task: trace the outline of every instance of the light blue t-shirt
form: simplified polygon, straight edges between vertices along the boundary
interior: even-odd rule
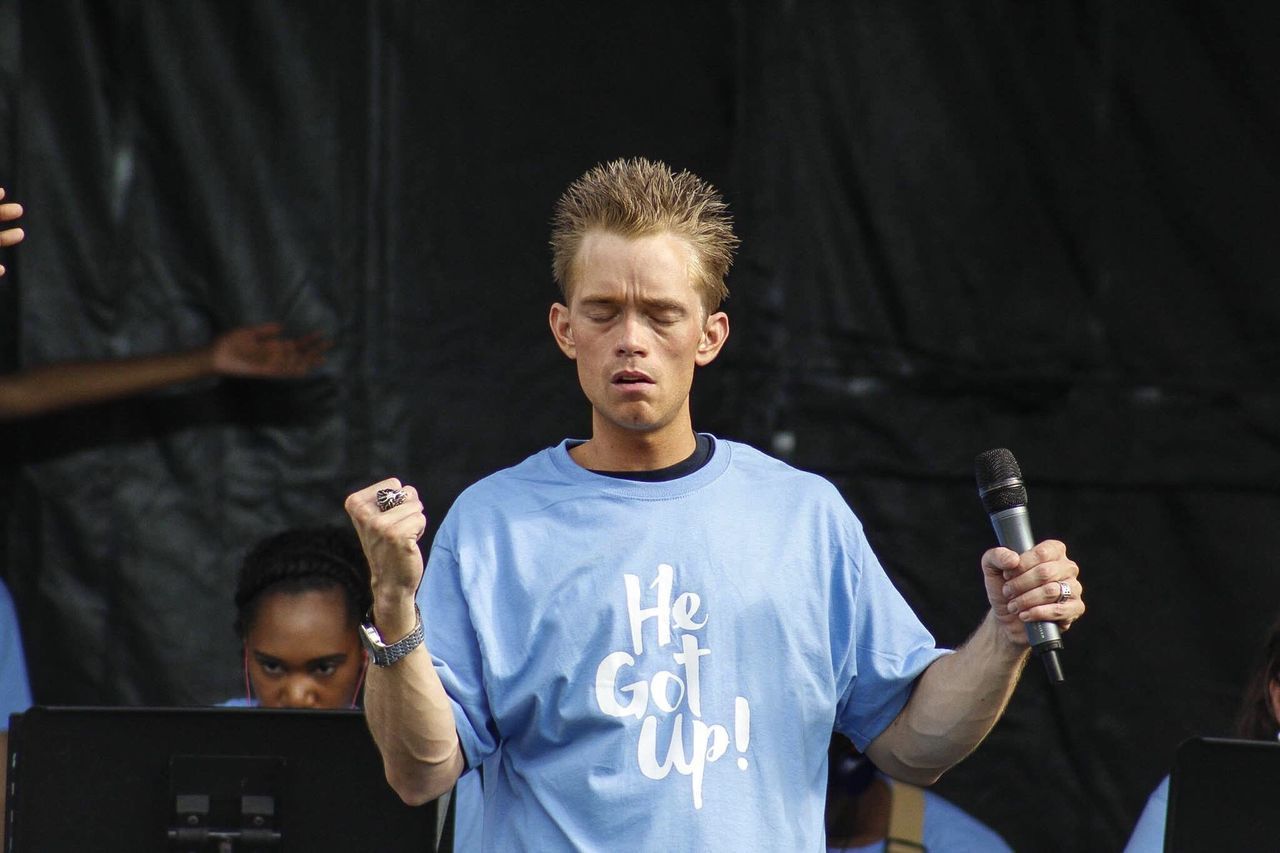
[[[1011,849],[995,831],[945,798],[926,790],[923,792],[923,831],[922,844],[929,853],[1008,853]],[[828,853],[880,853],[886,849],[886,842],[880,841],[869,845],[854,847],[828,846]],[[897,784],[887,777],[882,777],[892,786]]]
[[[594,474],[572,462],[568,441],[476,483],[459,497],[435,537],[419,599],[435,664],[454,706],[457,729],[469,765],[476,768],[502,746],[496,766],[485,768],[483,850],[707,849],[745,838],[757,849],[822,852],[828,742],[834,728],[864,749],[899,713],[918,674],[942,653],[884,573],[853,514],[831,484],[734,442],[716,441],[712,457],[701,469],[673,481],[643,482]]]
[[[1164,848],[1170,777],[1166,776],[1151,794],[1125,848],[1125,853],[1160,853]]]
[[[0,581],[0,731],[8,731],[10,714],[24,712],[32,706],[32,700],[19,626],[13,600],[6,586]]]

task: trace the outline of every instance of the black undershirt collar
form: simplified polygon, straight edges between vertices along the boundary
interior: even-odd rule
[[[619,479],[647,482],[664,482],[674,480],[689,475],[702,468],[711,459],[714,449],[714,440],[709,434],[696,433],[696,448],[690,456],[680,462],[660,469],[644,471],[605,471],[590,469],[594,473]]]

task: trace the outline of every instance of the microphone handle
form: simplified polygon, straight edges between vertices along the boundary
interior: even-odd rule
[[[1023,505],[1013,507],[991,514],[990,518],[1000,545],[1021,554],[1033,548],[1035,544],[1031,531],[1027,507]],[[1058,652],[1063,646],[1059,626],[1053,622],[1027,622],[1024,627],[1033,649],[1044,663],[1049,679],[1053,682],[1064,682],[1064,676]]]

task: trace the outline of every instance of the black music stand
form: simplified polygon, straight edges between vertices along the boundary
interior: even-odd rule
[[[1177,750],[1171,776],[1164,849],[1168,853],[1233,853],[1280,849],[1280,743],[1216,738],[1192,738],[1182,743]]]
[[[386,782],[380,758],[360,712],[231,708],[102,708],[38,706],[11,718],[9,748],[8,853],[59,851],[202,853],[359,853],[430,853],[439,849],[439,800],[413,809],[401,802]]]

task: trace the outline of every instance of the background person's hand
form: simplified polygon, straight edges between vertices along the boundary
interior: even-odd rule
[[[219,375],[258,378],[291,378],[304,376],[323,362],[325,352],[332,344],[316,331],[297,338],[282,337],[282,324],[271,322],[236,328],[219,335],[209,346],[213,372]]]
[[[24,239],[25,233],[23,229],[16,227],[12,228],[0,228],[0,247],[6,247],[15,245]],[[0,223],[15,221],[22,216],[23,210],[22,205],[15,203],[0,203]],[[5,189],[0,186],[0,202],[5,198]],[[0,264],[0,275],[5,274],[5,268]]]

